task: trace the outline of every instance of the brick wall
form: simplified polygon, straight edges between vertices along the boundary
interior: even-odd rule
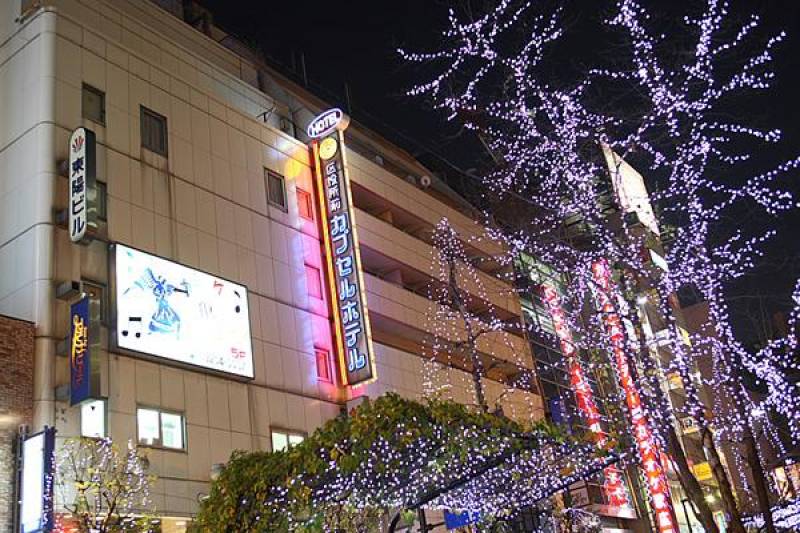
[[[13,493],[15,469],[13,446],[19,424],[31,423],[32,414],[33,388],[34,324],[0,315],[0,503],[0,533],[10,532],[12,527]]]

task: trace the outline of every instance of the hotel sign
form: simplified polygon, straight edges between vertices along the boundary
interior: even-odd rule
[[[71,242],[86,242],[87,228],[96,222],[90,219],[90,213],[89,202],[90,196],[95,194],[96,169],[95,146],[95,136],[93,131],[80,127],[73,131],[69,143],[69,192],[68,223]]]
[[[321,223],[334,332],[334,343],[338,355],[337,360],[342,384],[352,386],[368,383],[376,379],[375,362],[360,259],[359,247],[343,142],[342,129],[346,127],[347,117],[342,115],[335,122],[324,122],[327,126],[318,131],[328,131],[327,135],[312,144],[316,173],[317,191],[320,203]],[[329,113],[340,110],[332,110],[319,116],[324,117]],[[309,127],[310,132],[314,122]]]
[[[320,139],[337,130],[344,131],[349,123],[349,117],[341,110],[337,108],[333,108],[323,112],[314,118],[307,127],[306,132],[309,138],[314,139]]]

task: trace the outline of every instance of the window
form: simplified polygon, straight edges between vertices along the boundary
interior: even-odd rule
[[[90,192],[94,194],[93,202],[89,202],[90,209],[93,208],[96,210],[96,216],[97,220],[105,222],[107,219],[107,186],[105,182],[96,181],[94,191]]]
[[[314,220],[313,211],[312,197],[310,193],[304,190],[298,188],[297,193],[298,209],[300,216],[308,220]]]
[[[143,445],[160,447],[170,449],[185,450],[185,437],[184,418],[182,414],[171,412],[166,412],[148,408],[137,408],[137,422],[138,444]]]
[[[305,269],[307,286],[307,291],[309,295],[315,298],[322,299],[322,285],[320,271],[318,268],[309,265],[305,265]]]
[[[106,310],[108,309],[107,300],[107,291],[104,285],[95,282],[83,280],[82,283],[82,291],[87,294],[89,301],[89,310],[90,322],[97,323],[107,323],[107,319]]]
[[[265,175],[268,199],[270,204],[272,204],[278,207],[284,211],[287,211],[285,187],[285,182],[284,177],[269,170],[265,170]]]
[[[89,85],[83,83],[82,90],[82,117],[105,126],[105,96],[104,92]]]
[[[140,105],[141,119],[141,146],[155,153],[165,156],[167,156],[167,118]]]
[[[93,400],[81,404],[81,414],[80,421],[82,437],[99,438],[104,438],[106,435],[106,400]]]
[[[282,430],[272,430],[272,451],[282,451],[301,443],[305,438],[305,434],[298,432]]]
[[[333,381],[330,362],[329,352],[324,349],[317,348],[315,350],[317,373],[319,380],[329,382]]]

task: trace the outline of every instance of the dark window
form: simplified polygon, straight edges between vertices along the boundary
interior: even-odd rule
[[[155,153],[165,156],[167,155],[167,118],[142,106],[140,107],[141,115],[141,146]]]
[[[317,371],[318,378],[323,381],[332,382],[333,380],[331,369],[329,353],[327,350],[317,348],[315,351]]]
[[[321,274],[319,269],[309,265],[305,265],[306,278],[307,284],[307,291],[310,296],[321,299],[322,297],[322,289]]]
[[[285,187],[285,181],[283,176],[268,170],[265,170],[265,175],[267,192],[269,203],[278,207],[284,211],[287,211]]]
[[[300,216],[306,219],[310,220],[314,220],[313,212],[312,197],[310,193],[299,188],[298,187],[297,192],[298,209]]]
[[[105,96],[104,92],[89,85],[83,83],[82,90],[82,117],[105,126]]]

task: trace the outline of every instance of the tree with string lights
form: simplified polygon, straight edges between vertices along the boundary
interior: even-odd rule
[[[765,216],[776,216],[798,205],[778,181],[800,164],[800,158],[764,166],[765,170],[748,175],[746,169],[760,165],[744,147],[779,142],[780,131],[755,129],[729,113],[740,97],[766,90],[774,78],[771,53],[784,34],[758,40],[759,17],[754,16],[739,26],[731,24],[727,1],[707,0],[699,13],[682,18],[682,25],[665,34],[638,0],[619,0],[605,26],[625,41],[624,52],[607,61],[589,55],[584,70],[558,80],[551,75],[564,34],[559,10],[547,11],[543,2],[501,1],[485,15],[461,19],[452,10],[441,49],[431,53],[402,53],[409,61],[430,63],[440,70],[432,79],[413,88],[410,94],[424,97],[479,135],[500,164],[483,179],[490,196],[526,205],[526,220],[502,236],[510,247],[531,253],[572,276],[569,288],[575,301],[592,301],[600,312],[582,324],[577,308],[567,321],[586,345],[602,345],[621,382],[642,397],[628,404],[632,425],[640,411],[654,442],[671,456],[683,486],[707,531],[718,531],[704,495],[692,473],[676,432],[674,411],[662,386],[664,375],[678,375],[688,397],[679,415],[693,417],[702,434],[705,451],[713,464],[721,463],[717,447],[721,442],[753,443],[749,456],[757,465],[736,464],[738,473],[750,472],[768,530],[772,530],[764,475],[765,441],[784,452],[770,414],[784,418],[795,440],[800,436],[800,395],[788,375],[798,367],[784,348],[796,342],[793,331],[781,346],[752,353],[734,335],[725,298],[725,287],[752,268],[772,230],[755,236],[726,219],[744,205],[761,209]],[[661,208],[660,216],[677,228],[664,255],[669,268],[654,275],[651,261],[641,252],[659,241],[657,222],[631,225],[613,222],[603,197],[609,180],[617,191],[626,178],[627,159],[648,170],[652,201]],[[686,339],[679,328],[675,295],[684,287],[695,288],[708,303],[707,329]],[[634,296],[645,294],[664,318],[659,343],[668,346],[671,358],[663,362],[647,333],[647,317]],[[713,468],[734,531],[742,531],[739,509],[724,468]],[[742,368],[766,384],[767,394],[756,400],[742,383]],[[701,383],[696,376],[698,359],[710,355],[714,374]],[[705,388],[726,392],[714,396],[711,418],[702,394]],[[665,514],[663,531],[675,530]]]
[[[158,530],[157,522],[147,515],[151,512],[150,488],[154,478],[147,473],[148,462],[130,442],[122,452],[109,439],[74,438],[66,441],[56,455],[56,467],[54,483],[63,507],[67,512],[61,521],[76,525],[79,533],[150,532]]]

